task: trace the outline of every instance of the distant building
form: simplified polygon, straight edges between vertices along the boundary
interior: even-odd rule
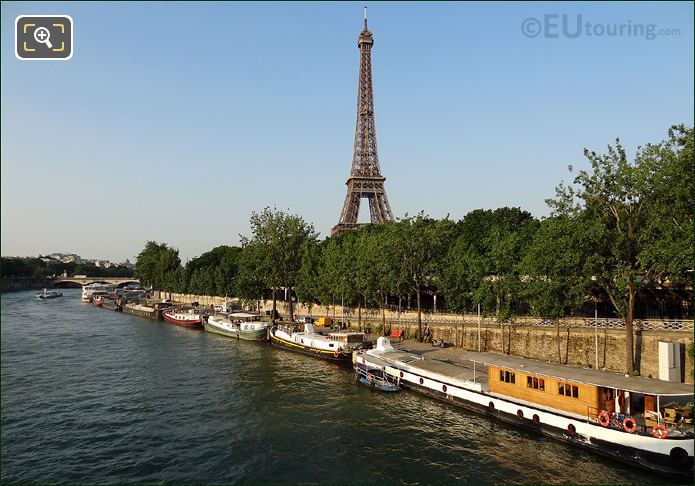
[[[125,267],[132,270],[133,268],[134,270],[134,264],[129,261],[129,259],[126,259],[124,262],[117,264],[118,266]]]
[[[96,267],[105,268],[110,268],[112,265],[110,261],[106,260],[98,260],[98,259],[94,261],[94,263]]]
[[[62,263],[73,263],[78,264],[82,263],[82,259],[79,255],[70,253],[53,253],[44,257],[40,257],[41,260],[47,263],[61,262]]]

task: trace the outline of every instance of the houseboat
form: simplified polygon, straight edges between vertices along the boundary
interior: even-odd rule
[[[91,302],[94,292],[102,292],[108,294],[112,293],[116,290],[116,286],[111,284],[94,283],[83,286],[82,290],[81,299],[84,302]]]
[[[256,314],[238,312],[225,315],[216,315],[210,316],[203,324],[206,331],[217,333],[229,337],[253,341],[268,341],[268,332],[273,323],[256,320],[260,317]]]
[[[352,359],[352,353],[357,349],[363,348],[365,344],[365,333],[349,332],[332,332],[325,335],[317,332],[312,323],[307,323],[302,326],[296,325],[281,326],[273,327],[270,331],[270,340],[273,345],[294,351],[332,361],[349,364]]]
[[[573,367],[490,353],[466,353],[455,362],[421,356],[393,348],[387,337],[379,337],[376,349],[354,352],[353,363],[383,369],[385,375],[397,379],[398,383],[421,393],[595,452],[638,467],[667,474],[692,476],[694,440],[693,417],[693,384],[677,383]]]
[[[188,309],[184,310],[182,306],[178,306],[175,308],[168,309],[162,312],[162,317],[168,322],[179,326],[200,328],[206,316],[195,309]]]

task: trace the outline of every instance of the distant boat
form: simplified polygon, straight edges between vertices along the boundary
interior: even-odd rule
[[[268,341],[268,330],[272,327],[272,323],[255,320],[244,321],[244,319],[258,319],[258,314],[238,312],[234,314],[209,316],[203,323],[206,331],[245,340],[258,341]]]
[[[332,361],[351,363],[353,351],[365,347],[364,334],[353,332],[335,332],[325,335],[318,333],[312,324],[304,324],[303,331],[298,331],[297,326],[284,326],[274,327],[270,332],[270,338],[273,345],[294,351]]]
[[[228,337],[239,338],[239,324],[231,321],[229,318],[221,315],[216,315],[212,316],[209,316],[207,320],[202,322],[206,331],[222,335]]]
[[[272,326],[272,322],[261,321],[258,313],[240,311],[228,314],[230,320],[238,323],[239,327],[239,338],[244,340],[259,341],[267,341],[269,338],[269,331]]]
[[[98,291],[94,292],[91,296],[91,300],[93,304],[97,307],[102,307],[104,301],[108,294],[106,292]]]
[[[62,292],[52,290],[48,290],[44,288],[41,292],[36,294],[37,298],[44,299],[51,299],[63,296]]]
[[[84,286],[83,285],[81,299],[84,302],[92,302],[92,297],[95,292],[111,293],[116,290],[116,286],[111,284],[92,283]]]
[[[201,327],[203,322],[204,315],[193,309],[183,310],[182,305],[177,308],[167,310],[162,313],[162,317],[168,322],[177,325],[187,327]]]

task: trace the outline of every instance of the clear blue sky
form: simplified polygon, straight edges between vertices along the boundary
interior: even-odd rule
[[[250,213],[269,205],[301,214],[325,236],[339,218],[352,156],[359,57],[356,45],[364,3],[2,3],[2,255],[32,255],[54,251],[73,251],[87,258],[132,259],[150,238],[179,247],[183,261],[220,244],[238,244],[238,233],[247,233]],[[379,153],[388,195],[396,216],[423,210],[431,216],[459,218],[472,209],[519,206],[539,217],[549,214],[544,201],[568,175],[567,166],[584,167],[583,147],[601,150],[619,136],[628,149],[664,138],[671,123],[693,124],[693,3],[537,4],[369,3],[369,26],[374,35],[373,68]],[[17,14],[70,14],[74,20],[74,58],[65,62],[18,61],[14,55],[13,28]],[[520,28],[527,17],[543,20],[546,14],[567,14],[595,24],[652,24],[681,32],[649,40],[639,36],[525,37]]]

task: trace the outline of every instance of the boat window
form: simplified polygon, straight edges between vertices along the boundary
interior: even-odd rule
[[[515,382],[515,373],[507,370],[500,370],[500,381],[507,383],[511,383],[514,384]]]
[[[541,391],[545,391],[544,380],[545,379],[535,377],[527,376],[527,387],[530,388],[537,389]]]
[[[334,343],[329,343],[329,347],[332,347],[330,348],[334,347]]]
[[[565,396],[569,398],[579,398],[579,391],[578,386],[572,385],[565,383],[559,383],[558,387],[558,391],[560,395]]]

